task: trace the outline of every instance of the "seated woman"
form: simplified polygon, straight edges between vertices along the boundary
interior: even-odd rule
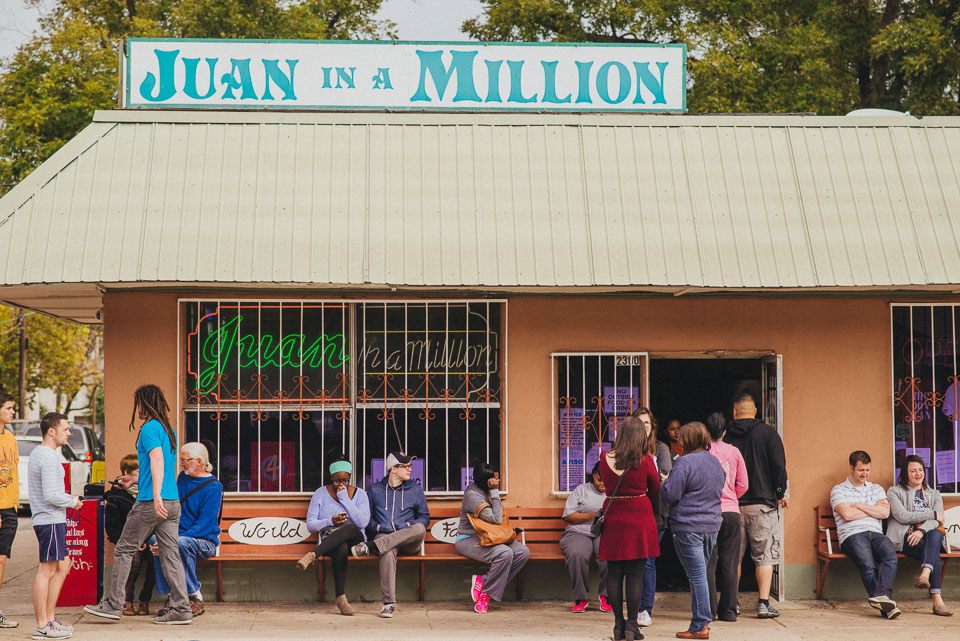
[[[211,473],[212,467],[206,447],[199,442],[191,442],[183,445],[179,453],[181,471],[176,480],[180,502],[179,532],[178,543],[193,617],[204,614],[204,606],[200,590],[201,584],[197,577],[196,568],[197,560],[209,558],[216,553],[220,532],[219,521],[223,495],[223,485]],[[154,563],[157,593],[170,594],[170,588],[163,573],[161,563]],[[153,545],[150,550],[158,553],[157,545]]]
[[[602,507],[606,497],[598,462],[592,469],[590,481],[580,484],[571,492],[566,501],[562,517],[567,524],[559,543],[571,581],[574,601],[571,611],[575,613],[585,613],[588,603],[589,570],[591,558],[597,558],[600,539],[591,532],[591,526],[596,514]],[[597,560],[600,573],[598,592],[601,611],[611,612],[612,608],[607,601],[607,562]]]
[[[945,536],[942,528],[944,520],[943,500],[939,491],[928,486],[925,480],[925,464],[921,456],[911,455],[906,457],[900,469],[899,484],[891,487],[886,494],[891,508],[886,533],[896,550],[922,562],[921,571],[915,582],[916,587],[929,590],[933,605],[933,614],[940,616],[952,616],[952,612],[945,606],[941,593],[942,565],[939,553],[945,549]]]
[[[306,521],[309,532],[318,532],[320,541],[315,550],[305,555],[297,564],[301,570],[305,570],[313,564],[317,557],[329,556],[332,562],[337,606],[342,615],[351,616],[355,613],[345,594],[347,561],[351,547],[366,540],[364,532],[370,518],[370,509],[367,495],[364,490],[350,484],[352,465],[347,459],[338,459],[329,465],[330,482],[316,491],[309,504]]]
[[[482,546],[468,515],[472,515],[488,523],[501,524],[504,514],[499,492],[499,472],[496,466],[488,463],[478,463],[474,465],[473,482],[465,489],[461,508],[458,537],[455,547],[459,554],[490,565],[487,575],[472,575],[471,597],[475,603],[474,610],[478,613],[487,613],[490,600],[500,603],[507,583],[517,575],[530,557],[529,549],[518,541],[486,547]]]

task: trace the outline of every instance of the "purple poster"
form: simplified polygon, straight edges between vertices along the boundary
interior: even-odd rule
[[[958,477],[957,472],[957,454],[952,450],[936,451],[936,484],[939,485],[956,483]]]
[[[384,459],[380,458],[375,458],[371,460],[371,473],[368,477],[372,483],[377,482],[386,476]],[[411,479],[417,483],[423,489],[425,476],[424,469],[424,460],[417,458],[411,462],[412,466]]]
[[[639,406],[639,388],[628,386],[604,386],[604,396],[603,394],[604,412],[608,415],[613,415],[622,416],[630,413]]]
[[[599,461],[601,451],[608,451],[612,448],[612,443],[603,442],[598,443],[599,447],[591,447],[587,452],[585,466],[585,471],[588,475]]]

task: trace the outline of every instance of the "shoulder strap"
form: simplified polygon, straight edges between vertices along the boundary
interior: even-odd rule
[[[480,514],[484,508],[493,508],[488,502],[483,502],[477,507],[473,513],[474,518],[480,518]]]
[[[189,498],[200,490],[202,489],[216,480],[216,476],[211,476],[211,477],[188,492],[185,496],[180,499],[180,503],[182,504],[186,502],[188,498]]]
[[[622,481],[627,471],[624,471],[624,473],[620,475],[612,493],[609,498],[612,499],[615,497]],[[612,500],[608,501],[606,506],[603,510],[601,514],[601,518],[605,519],[606,514],[612,504]]]

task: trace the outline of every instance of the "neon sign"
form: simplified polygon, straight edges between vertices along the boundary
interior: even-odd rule
[[[322,334],[311,341],[303,333],[288,333],[278,337],[269,333],[241,333],[242,316],[238,314],[222,324],[203,339],[200,349],[196,386],[200,394],[208,394],[216,390],[220,378],[226,370],[229,361],[235,356],[240,368],[265,367],[319,368],[325,365],[332,368],[341,368],[349,358],[344,349],[344,333]],[[198,321],[197,331],[203,322],[216,314],[211,314]]]

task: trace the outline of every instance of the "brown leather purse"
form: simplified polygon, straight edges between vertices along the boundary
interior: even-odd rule
[[[517,535],[505,510],[500,524],[494,524],[483,520],[479,516],[482,510],[491,507],[487,502],[480,504],[474,513],[467,515],[470,522],[476,532],[481,546],[486,547],[490,547],[502,544],[507,544],[515,540]]]

